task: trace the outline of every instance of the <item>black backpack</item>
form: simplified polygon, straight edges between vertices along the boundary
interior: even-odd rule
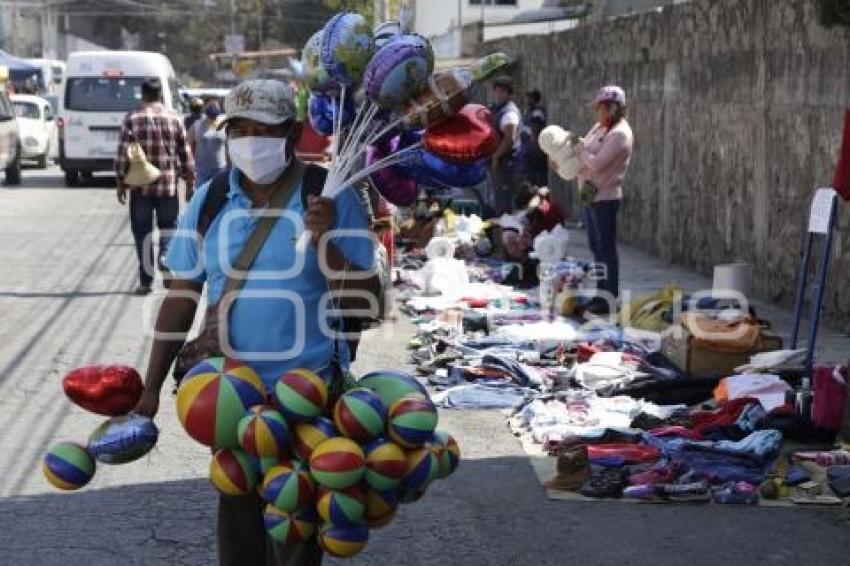
[[[199,220],[197,230],[201,238],[203,239],[213,221],[223,208],[227,200],[227,196],[230,188],[229,183],[230,169],[219,172],[211,181]],[[317,196],[321,194],[327,175],[327,169],[314,164],[307,164],[302,182],[301,198],[303,207],[306,211],[308,196],[312,195]],[[346,340],[349,349],[351,362],[355,360],[361,332],[375,322],[371,319],[355,316],[342,317],[342,330],[349,336]]]

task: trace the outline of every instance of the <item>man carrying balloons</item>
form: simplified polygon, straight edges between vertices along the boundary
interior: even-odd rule
[[[328,331],[330,291],[342,288],[376,294],[379,279],[370,271],[375,255],[365,213],[350,188],[342,191],[333,200],[301,195],[305,168],[293,155],[298,134],[294,96],[287,86],[274,80],[247,81],[232,90],[225,101],[225,130],[232,169],[199,189],[188,206],[165,261],[174,279],[157,315],[155,339],[149,359],[144,393],[134,412],[153,417],[158,410],[161,388],[192,324],[199,298],[205,284],[212,309],[208,311],[206,329],[212,328],[213,351],[203,350],[201,358],[223,354],[251,365],[270,392],[281,375],[294,368],[310,368],[327,382],[339,376],[348,364],[347,345]],[[221,495],[218,520],[219,558],[222,565],[287,564],[318,564],[322,558],[316,542],[285,546],[270,541],[263,523],[263,501],[255,494],[244,496]],[[219,210],[211,219],[208,200],[223,182],[225,190]],[[305,229],[310,232],[313,245],[303,254],[296,251],[294,242]],[[264,227],[265,235],[255,235]]]

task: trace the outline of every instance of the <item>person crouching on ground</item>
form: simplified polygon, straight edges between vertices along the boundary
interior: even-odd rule
[[[374,250],[366,216],[353,190],[347,189],[333,200],[310,196],[305,212],[301,192],[304,166],[293,157],[298,133],[293,96],[290,88],[276,80],[247,81],[232,90],[225,100],[227,144],[233,169],[222,174],[227,196],[220,211],[209,224],[201,241],[201,221],[207,216],[205,204],[212,187],[220,187],[218,177],[198,190],[179,223],[181,237],[174,237],[165,262],[175,278],[158,312],[155,338],[149,358],[144,393],[134,412],[151,417],[158,412],[160,393],[167,374],[184,343],[182,337],[190,330],[202,288],[207,285],[209,305],[216,305],[231,281],[242,276],[245,291],[215,319],[226,325],[228,344],[219,346],[221,352],[235,351],[234,356],[254,368],[270,391],[282,373],[295,368],[307,368],[321,375],[334,390],[348,365],[349,353],[345,341],[321,329],[331,321],[321,320],[330,290],[345,289],[377,294],[379,280],[372,270]],[[256,492],[244,497],[220,495],[218,517],[218,560],[222,566],[319,565],[323,556],[315,541],[286,546],[271,541],[263,525],[263,500]],[[235,275],[233,265],[260,221],[261,213],[278,200],[286,203],[250,268]],[[304,228],[311,231],[313,246],[300,258],[294,244],[302,231],[299,219],[306,212]],[[328,239],[331,230],[346,230],[348,235]],[[326,278],[320,266],[332,271]]]
[[[593,312],[604,312],[609,300],[619,298],[619,260],[617,248],[617,215],[623,195],[622,186],[630,163],[633,150],[633,132],[626,120],[626,94],[619,86],[608,86],[601,88],[594,100],[597,122],[584,139],[577,140],[581,165],[578,182],[595,190],[595,196],[585,212],[589,246],[593,254],[595,263],[605,269],[597,281],[597,287],[608,297],[596,297],[593,306]]]

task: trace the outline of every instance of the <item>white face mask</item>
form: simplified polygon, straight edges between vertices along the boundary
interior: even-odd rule
[[[252,181],[258,184],[269,184],[277,180],[289,165],[290,157],[286,152],[287,139],[276,137],[242,137],[228,140],[228,152],[233,165],[247,176]]]

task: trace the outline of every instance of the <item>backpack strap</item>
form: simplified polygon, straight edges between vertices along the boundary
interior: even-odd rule
[[[226,202],[230,187],[229,186],[230,169],[225,169],[214,176],[210,184],[198,223],[197,230],[202,240],[205,236],[209,228],[216,216],[220,213]]]

